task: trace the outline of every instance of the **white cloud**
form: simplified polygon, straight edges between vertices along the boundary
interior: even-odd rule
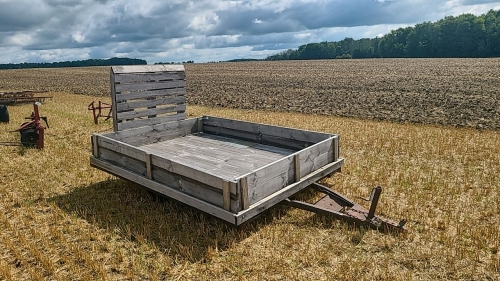
[[[75,33],[72,36],[72,38],[75,42],[80,43],[84,43],[86,40],[86,38],[81,31],[79,31]]]
[[[26,46],[32,43],[32,37],[30,34],[26,34],[21,33],[10,36],[8,36],[6,40],[7,45],[16,46]]]

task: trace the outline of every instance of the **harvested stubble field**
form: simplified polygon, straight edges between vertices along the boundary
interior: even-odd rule
[[[377,232],[351,228],[329,218],[286,207],[277,207],[238,229],[232,228],[209,216],[170,200],[159,200],[137,185],[117,179],[89,166],[91,132],[111,131],[111,121],[95,125],[86,107],[96,97],[53,91],[54,98],[41,107],[42,114],[48,116],[51,127],[46,132],[46,149],[42,151],[0,146],[0,280],[313,280],[500,280],[500,176],[500,131],[433,125],[393,123],[322,115],[188,105],[188,115],[192,117],[204,114],[340,134],[342,150],[346,163],[341,173],[325,180],[325,184],[352,198],[367,195],[374,185],[385,187],[378,213],[394,219],[407,218],[409,233],[400,236],[386,235]],[[16,128],[32,110],[32,105],[9,106],[11,124],[0,124],[0,141],[17,141],[18,135],[6,131]],[[188,78],[196,74],[189,74],[190,67],[214,67],[212,75],[218,76],[215,69],[225,64],[188,66]],[[39,83],[27,73],[20,83]],[[6,89],[21,89],[20,84],[11,84]],[[194,93],[193,82],[189,82],[188,94]],[[311,200],[317,195],[309,193],[301,196]],[[75,81],[92,81],[83,75]],[[96,69],[104,75],[108,77],[107,69]],[[57,81],[67,89],[78,86],[64,86],[64,80]],[[242,82],[245,70],[239,70]],[[232,75],[239,76],[234,68]]]

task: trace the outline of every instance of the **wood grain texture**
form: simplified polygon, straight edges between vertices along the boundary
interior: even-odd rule
[[[203,119],[205,125],[247,132],[257,135],[266,135],[281,138],[288,140],[295,140],[303,142],[314,143],[320,142],[332,136],[331,134],[322,133],[310,131],[296,129],[277,126],[235,120],[209,116],[207,116]]]
[[[166,107],[157,107],[149,109],[136,110],[132,111],[120,112],[117,114],[117,118],[120,120],[134,119],[139,118],[146,117],[152,115],[158,115],[170,113],[185,112],[186,110],[186,106],[185,104],[181,104],[179,105],[170,105]]]
[[[115,74],[136,73],[159,72],[184,72],[185,70],[184,66],[182,65],[131,65],[127,66],[112,66],[111,69]]]
[[[285,199],[297,193],[311,184],[333,173],[341,168],[344,162],[343,158],[322,167],[314,172],[301,179],[299,182],[291,184],[280,190],[262,199],[255,203],[250,205],[248,209],[240,211],[237,215],[236,224],[237,226],[249,220],[263,212],[268,209],[274,206]]]
[[[117,123],[117,126],[118,130],[124,130],[131,129],[144,126],[149,126],[163,123],[183,120],[187,117],[186,116],[185,112],[177,114],[168,116],[164,116],[152,118],[140,119]]]
[[[185,72],[148,72],[146,73],[129,73],[123,74],[119,73],[115,73],[115,82],[121,83],[140,82],[157,81],[180,80],[185,80]]]
[[[230,186],[229,182],[225,181],[223,184],[223,208],[228,211],[232,210],[231,209],[230,200]]]
[[[229,204],[229,209],[224,208],[224,196],[222,191],[213,187],[193,180],[193,179],[176,174],[170,172],[154,166],[153,175],[155,181],[169,186],[189,195],[217,206],[230,211],[233,213],[237,213],[240,209],[240,204],[236,195],[232,195],[229,191],[225,200],[228,200],[225,205]],[[231,189],[231,183],[227,182],[229,190]]]
[[[122,112],[132,110],[139,108],[144,108],[156,106],[167,105],[176,105],[180,103],[185,103],[185,97],[173,96],[175,97],[169,96],[158,96],[151,100],[141,100],[137,101],[131,100],[127,102],[117,103],[117,111]]]
[[[140,66],[120,66],[112,67],[110,73],[111,92],[114,130],[119,131],[140,127],[185,119],[186,101],[185,95],[186,91],[186,85],[184,69],[182,65],[142,65]]]

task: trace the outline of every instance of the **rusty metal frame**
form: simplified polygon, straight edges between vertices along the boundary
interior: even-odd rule
[[[111,116],[112,110],[112,105],[104,102],[98,101],[98,105],[96,108],[95,104],[95,100],[88,105],[88,110],[91,110],[93,113],[94,122],[97,126],[98,122],[98,118],[103,117],[105,117],[105,121],[109,120],[109,119],[113,117]],[[103,115],[102,112],[103,109],[109,109],[108,113],[107,115]]]
[[[398,233],[406,231],[405,224],[407,220],[402,220],[397,223],[394,221],[380,217],[375,215],[376,208],[383,188],[379,186],[373,188],[369,198],[364,200],[371,202],[369,210],[328,187],[317,183],[313,183],[309,187],[326,195],[313,204],[297,200],[287,199],[281,202],[281,204],[301,209],[320,214],[330,215],[340,220],[359,226],[367,227],[378,230],[385,233]]]

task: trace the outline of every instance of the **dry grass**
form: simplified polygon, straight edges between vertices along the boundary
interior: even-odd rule
[[[388,217],[409,219],[408,234],[397,237],[376,232],[349,228],[338,222],[300,210],[277,207],[239,229],[232,228],[209,216],[175,202],[159,200],[137,185],[117,179],[89,166],[91,132],[111,131],[111,122],[94,125],[91,114],[85,107],[95,98],[87,96],[53,92],[55,98],[41,107],[41,113],[48,116],[51,128],[46,131],[46,149],[42,151],[21,149],[16,147],[0,147],[0,280],[273,280],[434,280],[438,279],[495,280],[500,278],[499,188],[500,184],[500,132],[421,125],[399,124],[322,116],[189,106],[189,116],[210,115],[341,134],[342,153],[347,162],[342,172],[324,182],[352,198],[367,195],[373,185],[385,186],[379,213]],[[5,132],[17,127],[31,111],[31,105],[9,107],[11,124],[0,124],[0,140],[17,140],[17,134]]]

